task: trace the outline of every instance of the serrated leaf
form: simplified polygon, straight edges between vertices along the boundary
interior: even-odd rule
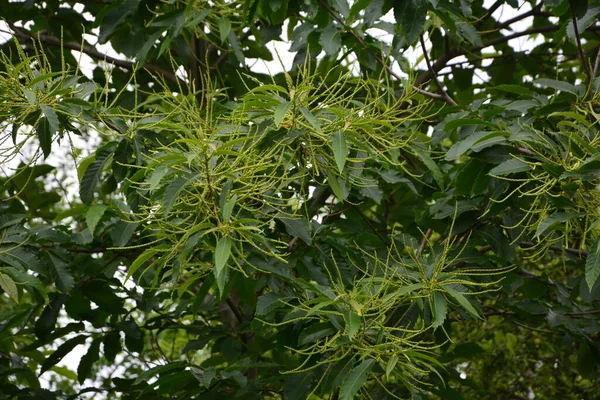
[[[37,320],[35,324],[35,333],[38,338],[44,338],[50,334],[54,329],[60,311],[64,303],[68,297],[64,295],[57,295],[49,304],[45,306],[40,316]]]
[[[163,365],[159,365],[149,369],[145,371],[138,376],[134,382],[134,385],[136,385],[151,378],[159,375],[160,374],[170,373],[182,370],[186,367],[186,363],[179,361]]]
[[[8,276],[0,272],[0,288],[6,292],[11,299],[17,303],[19,302],[18,294],[18,290],[16,285],[14,281]]]
[[[68,270],[68,266],[60,257],[56,255],[49,251],[49,255],[53,269],[53,273],[57,289],[63,293],[69,293],[73,288],[75,284],[73,277]]]
[[[47,119],[49,124],[50,130],[50,132],[52,136],[58,132],[59,130],[59,121],[56,113],[54,109],[51,107],[45,104],[39,104],[40,108],[43,114]]]
[[[94,363],[99,360],[99,356],[100,342],[99,338],[93,340],[85,355],[81,358],[77,369],[78,381],[82,385],[86,378],[88,378],[91,372],[93,364]]]
[[[581,213],[575,213],[571,212],[569,213],[557,212],[547,217],[539,223],[537,229],[535,233],[534,238],[538,237],[546,231],[550,229],[571,219],[581,217],[585,215]]]
[[[375,359],[369,359],[362,362],[357,366],[347,375],[342,384],[340,391],[340,400],[352,400],[362,386],[366,381],[375,363]]]
[[[423,5],[420,0],[407,0],[405,1],[399,1],[394,4],[394,15],[408,44],[413,44],[423,32],[427,13],[427,9]]]
[[[413,152],[419,157],[432,174],[432,176],[435,181],[442,190],[444,190],[444,176],[441,171],[437,165],[429,155],[424,150],[419,148],[415,146],[416,147],[412,147]]]
[[[219,30],[220,37],[221,43],[224,43],[228,36],[231,31],[231,22],[228,18],[224,17],[226,18],[220,18],[218,22]]]
[[[96,204],[91,206],[86,213],[85,220],[91,235],[93,236],[95,228],[102,217],[104,213],[108,207],[103,204]]]
[[[339,173],[343,173],[347,155],[347,146],[344,131],[336,131],[332,136],[332,145],[334,156]]]
[[[477,318],[482,318],[478,312],[472,304],[468,300],[463,294],[448,286],[444,286],[444,290],[462,306],[466,310],[472,315]]]
[[[499,138],[501,142],[505,141],[505,132],[497,132],[481,131],[468,136],[467,138],[454,144],[447,152],[445,158],[447,161],[451,161],[455,160],[470,150],[478,151],[484,148],[482,147],[475,149],[475,145],[486,140],[495,138]],[[494,144],[499,143],[496,140],[491,143]]]
[[[35,276],[22,271],[16,268],[10,267],[4,267],[3,272],[13,279],[16,283],[28,285],[36,289],[43,297],[46,305],[49,300],[47,292],[47,287]]]
[[[518,159],[513,158],[503,162],[490,170],[489,175],[494,176],[499,176],[528,171],[531,170],[531,166],[528,164]]]
[[[221,273],[225,267],[228,260],[231,254],[232,242],[230,238],[225,236],[220,238],[217,242],[215,252],[215,266],[217,274]]]
[[[311,234],[309,221],[305,218],[297,219],[283,218],[279,218],[284,224],[286,228],[287,233],[294,237],[298,237],[303,240],[309,247],[312,243],[312,238]]]
[[[443,294],[439,291],[435,291],[432,295],[431,300],[430,298],[432,308],[433,320],[433,327],[436,328],[442,325],[446,319],[447,309],[447,303],[445,298]]]
[[[40,375],[54,366],[59,362],[69,353],[77,346],[86,342],[87,336],[83,335],[79,335],[75,337],[68,340],[58,347],[56,351],[54,352],[42,362],[40,371]]]
[[[80,198],[84,204],[88,205],[94,200],[94,191],[100,180],[100,177],[106,163],[109,158],[113,153],[115,149],[114,145],[108,147],[104,147],[98,150],[94,159],[85,170],[81,179],[80,186]]]
[[[360,188],[360,193],[364,196],[370,198],[378,204],[381,204],[381,200],[383,199],[383,191],[377,186],[368,186]]]
[[[127,274],[124,281],[125,282],[143,265],[152,257],[158,253],[159,253],[159,250],[154,249],[150,248],[152,249],[148,249],[138,256],[130,266],[129,266]]]
[[[116,223],[114,227],[110,232],[110,235],[114,245],[117,247],[121,247],[126,246],[129,241],[133,235],[140,223],[136,223],[121,221]]]
[[[163,200],[162,204],[163,210],[163,215],[166,216],[168,215],[171,209],[175,204],[179,195],[188,183],[189,181],[188,177],[179,177],[172,181],[167,187],[163,195]]]
[[[355,311],[349,310],[344,313],[344,317],[347,330],[348,339],[352,340],[356,334],[360,330],[361,324],[361,318]]]
[[[287,298],[280,293],[274,293],[270,292],[262,295],[258,298],[256,308],[256,315],[260,316],[265,315],[274,310],[282,307],[286,304],[280,300]]]
[[[29,104],[32,105],[36,104],[37,100],[37,97],[35,92],[31,90],[27,89],[22,89],[23,93]]]
[[[279,126],[287,114],[289,110],[291,103],[288,101],[284,101],[284,102],[278,105],[274,112],[274,117],[273,121],[275,125]]]
[[[341,47],[341,33],[334,24],[330,24],[320,35],[319,43],[323,48],[326,54],[330,56],[335,56],[339,51]]]
[[[597,282],[600,275],[600,237],[597,237],[594,242],[588,253],[586,261],[585,270],[585,280],[587,284],[590,291],[592,291],[592,289]]]

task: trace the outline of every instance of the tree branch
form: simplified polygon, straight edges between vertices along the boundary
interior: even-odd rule
[[[322,0],[319,0],[319,5],[325,9],[336,21],[346,28],[346,32],[356,39],[362,47],[369,50],[369,47],[361,36],[357,34],[351,26],[347,25],[343,19],[332,9]],[[387,64],[383,58],[376,54],[374,56],[378,63],[393,77],[399,81],[403,80],[398,74],[394,72],[392,68]],[[420,88],[418,84],[415,84],[413,87],[417,92],[431,98],[438,99],[442,99],[448,101],[449,96],[447,98],[442,95],[437,94],[429,92]],[[452,104],[456,106],[456,103]]]
[[[572,23],[574,30],[575,37],[580,59],[582,63],[588,79],[588,83],[591,83],[592,78],[589,64],[587,62],[584,56],[584,53],[582,47],[581,40],[577,23],[577,19],[575,14],[574,5],[574,0],[569,0],[569,5],[571,13],[572,19]]]
[[[12,22],[7,22],[9,26],[13,31],[15,36],[22,39],[37,41],[42,44],[60,47],[81,52],[97,60],[104,61],[110,64],[132,71],[136,69],[136,63],[128,60],[124,60],[109,56],[95,49],[94,47],[73,42],[62,42],[61,39],[45,33],[34,34],[24,29],[17,27]],[[177,77],[174,73],[163,68],[150,63],[145,63],[142,67],[150,73],[159,74],[169,81],[176,83],[180,83],[183,87],[187,87],[187,83],[183,80]]]
[[[433,71],[431,65],[430,61],[425,44],[424,39],[422,34],[420,37],[420,43],[423,51],[423,55],[425,59],[428,70],[430,71],[432,75],[439,92],[440,92],[446,102],[452,105],[458,105],[451,96],[445,91],[438,78],[435,71]]]

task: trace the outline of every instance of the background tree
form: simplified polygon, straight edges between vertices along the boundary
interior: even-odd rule
[[[320,399],[379,398],[595,398],[600,361],[599,298],[600,137],[598,127],[599,6],[596,2],[557,0],[543,2],[439,0],[221,1],[8,2],[0,4],[9,39],[1,45],[0,110],[2,166],[0,216],[0,398],[227,398]],[[291,69],[271,76],[252,71],[254,60],[274,60],[267,43],[286,38],[295,57]],[[78,350],[82,355],[75,369],[58,363]],[[92,59],[93,71],[86,77],[79,52]],[[518,38],[539,44],[521,51]],[[104,55],[103,44],[110,44],[119,57]]]

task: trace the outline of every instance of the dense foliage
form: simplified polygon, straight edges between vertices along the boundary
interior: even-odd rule
[[[600,361],[600,77],[599,3],[578,0],[516,1],[421,0],[185,1],[174,0],[60,1],[0,1],[6,39],[0,46],[0,397],[10,399],[140,398],[345,399],[357,398],[480,399],[590,399],[598,396]],[[294,56],[291,68],[272,75],[256,72],[256,62],[278,60],[269,42],[285,40]],[[108,43],[117,55],[105,55]]]

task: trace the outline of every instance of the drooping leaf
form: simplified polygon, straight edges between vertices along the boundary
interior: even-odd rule
[[[82,384],[89,377],[94,363],[99,360],[99,350],[101,342],[99,338],[95,338],[86,353],[81,359],[77,369],[78,379],[79,383]]]
[[[52,144],[53,134],[50,123],[45,116],[40,118],[37,124],[37,129],[36,129],[39,142],[40,142],[40,146],[44,155],[44,158],[46,158],[50,155],[51,151]]]
[[[49,256],[51,261],[51,265],[53,268],[53,275],[55,279],[55,283],[58,289],[63,293],[69,293],[73,288],[75,284],[74,279],[68,269],[68,264],[60,257],[56,255],[49,251]]]
[[[326,54],[330,56],[335,56],[339,51],[341,47],[341,33],[335,25],[330,25],[321,33],[320,37],[319,42],[323,48]]]
[[[135,259],[132,264],[128,267],[127,272],[127,276],[126,274],[125,281],[126,281],[143,265],[152,257],[160,252],[159,250],[150,248],[146,250]]]
[[[585,266],[585,280],[587,284],[590,292],[600,277],[600,237],[597,237],[594,242],[588,253]]]
[[[440,169],[433,159],[429,155],[429,154],[419,147],[413,146],[412,149],[415,154],[420,158],[425,165],[430,171],[435,181],[442,190],[444,190],[444,177]]]
[[[217,273],[220,274],[223,270],[225,268],[226,264],[230,257],[232,248],[232,242],[230,238],[225,236],[218,239],[216,246],[215,253],[215,268]]]
[[[460,306],[461,306],[466,310],[472,315],[477,318],[482,318],[479,313],[476,309],[463,294],[454,289],[449,286],[445,286],[444,289],[448,294],[458,302]]]
[[[165,190],[163,197],[163,213],[166,217],[168,215],[171,209],[176,203],[177,199],[179,195],[184,189],[189,182],[189,178],[185,175],[174,180],[169,184]]]
[[[265,315],[276,309],[286,306],[282,300],[288,298],[282,294],[269,292],[262,295],[258,298],[256,308],[256,315],[260,316]]]
[[[445,298],[443,294],[439,291],[435,291],[432,295],[430,301],[431,301],[431,305],[433,317],[433,327],[436,328],[442,325],[446,319],[447,309],[447,303]]]
[[[343,173],[344,168],[346,161],[347,151],[347,146],[344,131],[336,131],[332,137],[332,145],[334,156],[339,173]]]
[[[406,1],[399,1],[394,4],[394,15],[398,24],[399,24],[403,34],[406,39],[407,43],[412,44],[416,41],[423,32],[427,13],[427,8],[422,0],[408,0]]]
[[[346,325],[348,337],[351,341],[360,329],[361,325],[361,317],[355,312],[351,310],[347,310],[344,314],[344,317]]]
[[[495,176],[499,176],[528,171],[531,170],[531,166],[528,164],[516,158],[512,158],[503,162],[490,170],[488,175]]]
[[[117,331],[113,331],[108,333],[104,336],[103,345],[103,353],[105,358],[110,362],[114,362],[117,354],[122,351],[121,338]]]
[[[83,344],[86,340],[88,336],[84,335],[79,335],[66,341],[58,347],[56,351],[55,351],[42,362],[40,371],[40,375],[42,374],[54,366],[59,362],[77,346]]]
[[[221,43],[224,43],[228,36],[231,31],[231,21],[226,17],[224,17],[219,19],[218,24]]]
[[[366,381],[375,363],[375,359],[369,359],[363,361],[350,372],[345,378],[340,389],[340,400],[352,400]]]
[[[85,219],[89,230],[92,236],[93,236],[95,228],[102,217],[104,213],[108,207],[103,204],[96,204],[91,206],[86,213]]]
[[[101,175],[105,165],[108,160],[112,155],[115,149],[115,145],[108,145],[101,148],[96,152],[96,156],[93,162],[90,163],[83,174],[80,184],[80,196],[83,203],[88,205],[94,200],[94,191],[100,180]]]
[[[0,272],[0,288],[1,288],[8,294],[11,299],[17,303],[19,302],[18,291],[17,287],[14,281],[8,276]]]
[[[304,218],[296,219],[283,218],[279,218],[284,224],[286,228],[287,233],[294,237],[298,237],[303,240],[309,247],[312,243],[312,237],[310,229],[310,224],[308,220]]]
[[[552,229],[558,225],[568,221],[574,218],[578,218],[584,216],[582,213],[577,213],[567,212],[569,213],[558,212],[550,215],[543,220],[539,223],[535,233],[534,238],[537,238],[545,232],[550,229]]]

